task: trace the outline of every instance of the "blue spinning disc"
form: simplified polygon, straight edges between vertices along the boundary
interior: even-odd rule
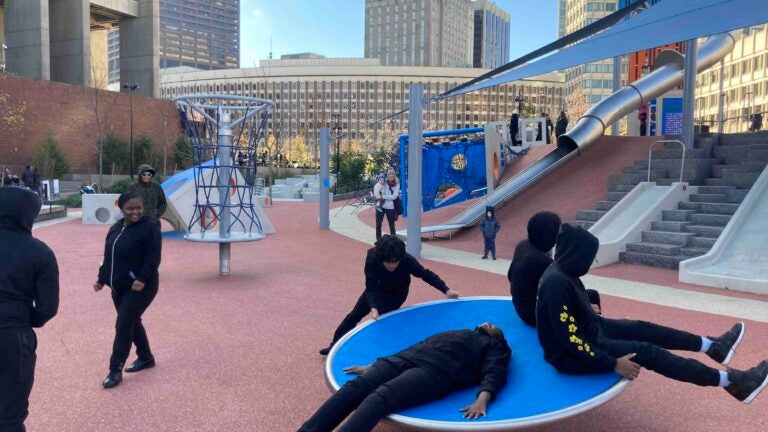
[[[449,330],[470,329],[489,321],[503,330],[512,352],[507,384],[488,406],[487,416],[478,420],[466,421],[458,410],[475,401],[477,387],[457,390],[446,398],[389,415],[389,421],[422,430],[445,431],[502,431],[534,426],[558,420],[593,409],[618,395],[629,383],[614,372],[577,376],[561,374],[545,361],[534,329],[524,324],[515,313],[510,297],[477,297],[457,300],[444,300],[416,305],[384,315],[379,320],[365,322],[343,337],[330,352],[326,364],[326,381],[333,391],[356,376],[344,374],[343,369],[348,366],[372,364],[377,358],[394,354],[437,333]]]

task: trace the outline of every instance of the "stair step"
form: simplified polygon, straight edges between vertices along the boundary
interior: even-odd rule
[[[594,225],[594,222],[578,220],[571,222],[571,226],[572,225],[580,227],[585,230],[589,230],[590,227]]]
[[[709,249],[705,248],[697,248],[690,247],[686,248],[680,248],[679,251],[680,255],[686,256],[689,257],[695,257],[703,255],[709,252]]]
[[[712,203],[690,202],[678,202],[678,209],[685,210],[693,210],[697,213],[727,214],[731,215],[735,213],[738,208],[739,204],[727,203]]]
[[[636,185],[621,184],[618,184],[610,186],[609,185],[608,192],[629,192],[634,189]]]
[[[680,255],[670,256],[640,253],[638,252],[620,252],[619,256],[619,260],[624,263],[631,264],[637,264],[662,268],[672,269],[677,270],[679,267],[679,262],[689,258],[689,257]]]
[[[618,202],[619,201],[597,201],[596,204],[595,209],[598,211],[602,211],[606,212],[608,211],[615,206]]]
[[[653,254],[671,256],[678,255],[681,248],[679,245],[675,245],[662,243],[646,242],[639,242],[637,243],[630,243],[626,244],[626,251],[631,252],[635,252],[649,254]]]
[[[657,231],[642,231],[641,236],[641,242],[660,243],[681,246],[685,246],[690,238],[697,234],[693,232],[679,232]]]
[[[744,162],[740,165],[745,172],[761,172],[765,169],[766,165],[767,165],[765,161],[754,161],[752,162]],[[764,153],[768,154],[768,152]]]
[[[751,150],[747,152],[747,162],[757,162],[768,163],[768,149],[762,149],[760,150]]]
[[[592,210],[581,210],[576,213],[575,219],[581,221],[587,221],[594,222],[598,221],[601,217],[607,213],[606,211]]]
[[[706,226],[713,226],[722,227],[726,226],[733,215],[719,214],[698,213],[694,213],[689,216],[689,220],[693,225]]]
[[[606,196],[606,200],[609,201],[615,201],[617,202],[624,198],[628,193],[629,192],[607,192]]]
[[[720,134],[718,145],[721,146],[742,145],[768,143],[768,132],[758,132],[756,133],[746,133],[724,134]]]
[[[730,171],[739,171],[743,172],[744,171],[740,164],[717,164],[711,166],[711,176],[715,178],[723,178],[725,172]]]
[[[646,176],[639,174],[622,174],[619,178],[619,184],[628,184],[635,185],[646,180]]]
[[[666,177],[668,172],[666,169],[651,169],[650,173],[650,181],[656,181],[657,179],[661,179]],[[648,181],[648,172],[647,168],[645,169],[639,169],[635,170],[634,174],[638,174],[642,176],[644,181]]]
[[[723,175],[723,180],[729,181],[731,185],[735,186],[739,188],[743,188],[750,189],[757,180],[761,172],[746,172],[742,171],[738,172],[732,171],[725,171]]]
[[[680,149],[665,149],[663,150],[654,150],[652,153],[652,160],[661,159],[681,159],[684,152]],[[695,148],[693,149],[686,149],[685,154],[685,159],[695,159],[706,158],[709,156],[706,149],[699,149]],[[653,166],[653,162],[651,165]]]
[[[729,202],[729,197],[725,194],[705,194],[700,193],[696,194],[690,194],[689,199],[692,202],[717,203],[724,203]]]
[[[737,190],[735,187],[729,186],[699,186],[698,193],[703,194],[725,194],[727,195],[731,192]]]
[[[695,214],[696,210],[677,209],[675,210],[662,210],[662,221],[687,221],[690,215]]]
[[[701,237],[718,238],[723,231],[724,227],[713,226],[705,225],[688,225],[683,228],[683,232],[690,233],[694,233],[696,237]]]
[[[750,152],[755,151],[768,151],[768,143],[763,143],[759,144],[738,145],[720,146],[713,147],[712,155],[716,158],[722,159],[728,164],[738,164],[742,162],[748,162],[752,161],[749,156]]]
[[[679,232],[684,232],[683,227],[693,224],[691,222],[683,221],[666,221],[662,220],[660,221],[651,221],[651,230],[654,231]]]
[[[703,248],[708,250],[712,248],[715,243],[717,239],[713,238],[705,237],[691,237],[687,246],[687,247],[698,248]]]

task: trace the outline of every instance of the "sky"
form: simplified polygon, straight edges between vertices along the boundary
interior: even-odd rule
[[[285,54],[311,52],[331,58],[362,58],[364,54],[364,0],[241,0],[241,67],[256,67],[259,60],[269,58],[271,39],[273,58],[278,59]],[[510,14],[510,61],[557,39],[557,0],[495,0],[496,5]]]

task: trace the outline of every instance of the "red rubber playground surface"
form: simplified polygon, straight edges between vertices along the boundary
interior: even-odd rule
[[[61,306],[58,316],[39,332],[38,362],[27,427],[32,432],[109,431],[294,431],[330,394],[323,377],[323,359],[316,351],[327,344],[336,325],[354,303],[362,288],[364,255],[368,245],[317,227],[317,204],[280,202],[265,211],[279,232],[260,242],[232,246],[232,275],[219,278],[217,246],[164,239],[160,292],[144,318],[158,367],[134,374],[124,374],[123,384],[111,390],[102,389],[112,342],[115,313],[107,291],[94,293],[91,286],[101,257],[106,226],[82,226],[78,220],[36,229],[34,234],[55,249],[61,271]],[[763,431],[768,423],[768,393],[748,405],[740,404],[721,389],[696,387],[667,380],[646,370],[626,391],[601,407],[574,418],[530,430],[535,431],[665,431],[716,432]],[[704,334],[721,334],[735,319],[605,296],[603,303],[608,316],[642,318]],[[465,296],[509,294],[505,276],[423,260],[424,264],[442,276],[451,287]],[[768,355],[768,324],[747,321],[747,334],[731,364],[735,367],[750,367]],[[440,293],[418,280],[413,283],[409,304],[442,298]],[[396,427],[381,424],[376,431],[398,431]],[[692,355],[712,365],[704,355]]]

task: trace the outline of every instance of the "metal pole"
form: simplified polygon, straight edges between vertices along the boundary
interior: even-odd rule
[[[622,59],[621,55],[613,58],[613,79],[612,88],[613,94],[620,90],[621,86],[621,69]],[[611,126],[611,136],[619,136],[619,121],[615,121]]]
[[[697,59],[697,39],[686,40],[686,45],[684,65],[684,84],[683,107],[682,141],[684,142],[687,148],[693,148],[694,142],[694,120],[695,98],[696,75]]]
[[[329,191],[330,187],[329,180],[330,177],[329,172],[329,128],[325,127],[320,129],[320,162],[319,213],[319,227],[324,230],[328,230],[330,226],[329,217]]]
[[[407,228],[407,252],[416,258],[420,258],[421,248],[422,174],[422,137],[423,133],[422,112],[423,86],[419,84],[411,84],[410,89],[408,137],[407,189],[408,197],[407,203],[408,207]]]
[[[218,130],[218,159],[216,163],[218,166],[218,183],[219,203],[221,207],[218,224],[219,224],[219,239],[228,239],[230,235],[229,231],[230,227],[230,201],[229,184],[231,176],[231,167],[229,166],[231,157],[231,141],[232,131],[230,128],[230,114],[223,112],[221,107],[219,107],[219,116],[220,122]],[[220,275],[224,276],[228,276],[230,272],[230,242],[219,243],[220,266]]]

